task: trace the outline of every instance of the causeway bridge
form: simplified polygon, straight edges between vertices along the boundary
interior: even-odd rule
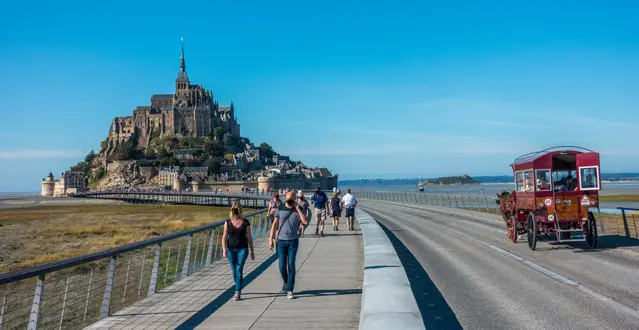
[[[0,275],[0,329],[364,329],[638,329],[639,322],[639,241],[625,234],[635,229],[627,220],[622,224],[610,216],[604,224],[597,249],[587,250],[579,244],[559,244],[539,243],[536,251],[530,251],[525,244],[515,244],[505,239],[505,227],[492,199],[419,193],[378,193],[361,191],[353,193],[359,198],[354,231],[345,231],[342,218],[340,231],[332,231],[329,220],[323,237],[314,236],[316,218],[301,239],[297,260],[296,299],[290,300],[282,292],[277,257],[268,247],[266,238],[270,223],[264,212],[271,195],[184,193],[111,192],[75,195],[79,198],[117,199],[131,203],[159,203],[228,206],[234,199],[255,210],[245,215],[252,224],[257,259],[246,262],[243,300],[234,302],[230,268],[221,255],[220,240],[223,221],[111,249]]]

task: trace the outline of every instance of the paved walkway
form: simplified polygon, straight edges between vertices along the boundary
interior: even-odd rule
[[[325,227],[325,237],[318,237],[313,234],[315,230],[315,218],[301,240],[297,258],[297,272],[295,289],[296,299],[288,300],[285,293],[280,293],[282,282],[278,267],[278,261],[274,250],[269,250],[266,238],[255,240],[256,260],[252,262],[248,259],[245,269],[245,287],[242,293],[242,301],[231,300],[234,289],[227,260],[216,262],[210,267],[90,326],[86,329],[293,329],[302,327],[316,329],[357,329],[359,324],[364,266],[364,254],[361,233],[356,223],[355,232],[345,231],[345,219],[340,220],[340,232],[333,232],[330,219]]]

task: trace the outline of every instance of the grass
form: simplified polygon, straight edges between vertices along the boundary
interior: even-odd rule
[[[639,194],[619,194],[617,195],[600,195],[598,199],[602,202],[639,202]]]
[[[41,206],[25,208],[5,209],[0,213],[0,273],[7,272],[118,246],[199,226],[224,219],[228,217],[228,208],[203,206],[167,205],[98,205]],[[252,211],[245,208],[245,212]]]

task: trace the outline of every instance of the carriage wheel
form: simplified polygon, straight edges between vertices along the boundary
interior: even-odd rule
[[[513,243],[517,243],[518,235],[517,225],[517,221],[515,217],[511,215],[510,218],[511,225],[510,230],[511,239]]]
[[[537,236],[537,221],[534,215],[535,214],[530,213],[528,217],[527,224],[528,228],[527,229],[527,235],[528,245],[531,250],[535,250],[536,248]]]
[[[597,235],[596,220],[594,215],[591,211],[588,214],[588,221],[586,225],[585,232],[586,243],[587,243],[589,247],[593,249],[596,248],[597,242]]]

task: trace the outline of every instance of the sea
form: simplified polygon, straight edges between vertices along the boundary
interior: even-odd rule
[[[435,185],[425,186],[425,191],[422,193],[439,194],[446,194],[462,196],[496,197],[496,194],[506,191],[512,191],[514,188],[514,183],[484,183],[475,185],[459,185],[439,186]],[[633,181],[611,182],[603,181],[600,195],[639,194],[639,181]],[[418,192],[417,184],[413,185],[375,186],[348,186],[339,187],[343,190],[350,187],[354,192],[359,191],[392,192]],[[639,209],[639,202],[602,202],[600,205],[602,211],[609,212],[618,212],[617,207],[635,208]],[[14,193],[8,192],[0,192],[0,200],[6,199],[23,198],[32,198],[40,195],[37,191],[32,193],[26,192]]]

